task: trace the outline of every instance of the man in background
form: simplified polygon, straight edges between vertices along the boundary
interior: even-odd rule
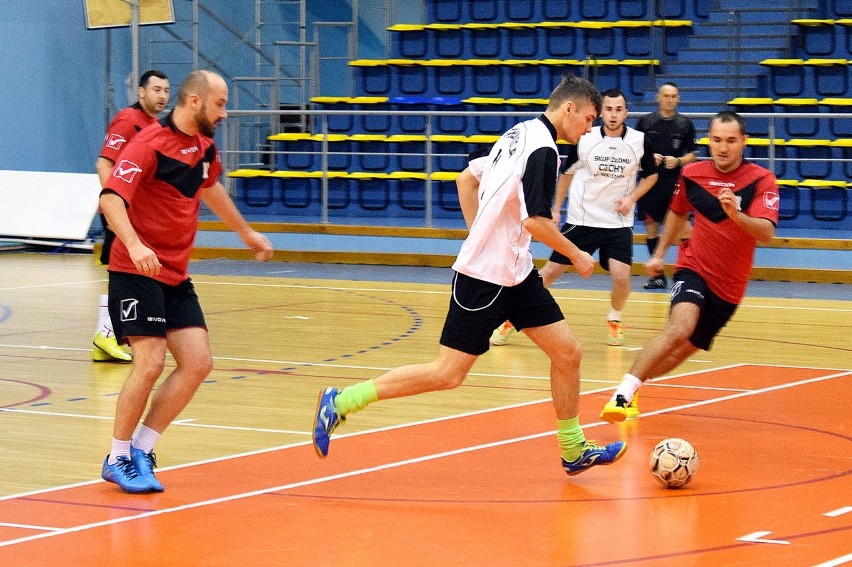
[[[137,92],[138,102],[121,110],[112,120],[107,129],[100,155],[96,163],[96,169],[102,189],[110,177],[120,152],[133,137],[145,127],[156,122],[158,116],[165,108],[169,101],[170,91],[169,80],[165,74],[157,70],[148,70],[140,78]],[[108,296],[104,293],[100,298],[97,327],[93,340],[92,360],[98,362],[128,362],[132,360],[132,354],[117,343],[108,309]],[[101,221],[104,228],[104,240],[99,262],[106,266],[109,262],[110,250],[115,234],[108,225],[105,217],[101,213]]]
[[[659,175],[656,183],[638,202],[639,219],[645,222],[648,252],[653,256],[660,234],[660,227],[663,222],[682,167],[697,160],[695,144],[695,127],[690,119],[677,112],[680,97],[678,88],[674,83],[668,82],[659,87],[656,97],[660,109],[641,117],[637,123],[636,129],[644,133],[650,141]],[[665,274],[661,272],[658,276],[650,278],[644,286],[645,289],[666,289],[668,285]],[[680,236],[683,240],[689,237],[690,225],[686,223]]]

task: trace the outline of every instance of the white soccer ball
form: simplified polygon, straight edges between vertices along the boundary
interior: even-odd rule
[[[668,488],[679,488],[689,483],[698,471],[699,461],[697,452],[689,442],[679,438],[669,438],[662,441],[655,446],[652,452],[649,463],[651,473],[662,485]]]

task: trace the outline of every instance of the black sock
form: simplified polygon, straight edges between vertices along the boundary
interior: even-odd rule
[[[647,237],[646,242],[649,252],[650,255],[653,255],[655,249],[657,245],[659,238],[648,238]]]

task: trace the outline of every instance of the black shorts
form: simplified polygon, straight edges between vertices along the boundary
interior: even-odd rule
[[[472,355],[481,355],[489,349],[489,339],[494,329],[508,319],[517,330],[544,326],[563,320],[564,315],[550,292],[544,287],[542,278],[534,268],[529,276],[521,283],[511,287],[501,286],[473,278],[457,272],[454,276],[449,309],[440,340],[440,344]]]
[[[643,221],[649,218],[658,223],[662,223],[664,220],[670,205],[675,185],[658,182],[644,195],[637,202],[638,218]]]
[[[689,340],[697,348],[709,351],[714,338],[727,323],[739,305],[725,301],[711,291],[702,277],[693,271],[685,269],[680,269],[674,273],[672,287],[670,292],[671,306],[684,301],[698,305],[700,310],[699,320],[694,331]]]
[[[615,228],[609,228],[589,227],[569,224],[565,224],[561,231],[573,244],[583,251],[593,255],[600,248],[599,261],[603,269],[608,271],[610,258],[628,265],[632,265],[633,243],[633,232],[631,227]],[[559,252],[554,251],[550,258],[551,262],[566,265],[571,264],[570,260]]]
[[[107,266],[109,263],[111,247],[116,237],[115,233],[108,227],[106,218],[102,213],[100,216],[104,231],[104,240],[99,259],[101,265]]]
[[[163,283],[142,275],[109,271],[109,311],[116,337],[120,342],[131,336],[145,336],[166,337],[169,330],[191,327],[201,327],[206,329],[206,324],[197,295],[190,279],[174,286]]]

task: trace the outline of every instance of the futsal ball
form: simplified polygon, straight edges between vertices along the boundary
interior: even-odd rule
[[[655,446],[650,457],[649,465],[652,474],[662,485],[668,488],[679,488],[689,483],[698,471],[699,465],[698,454],[690,443],[680,438],[669,438],[662,441]]]

